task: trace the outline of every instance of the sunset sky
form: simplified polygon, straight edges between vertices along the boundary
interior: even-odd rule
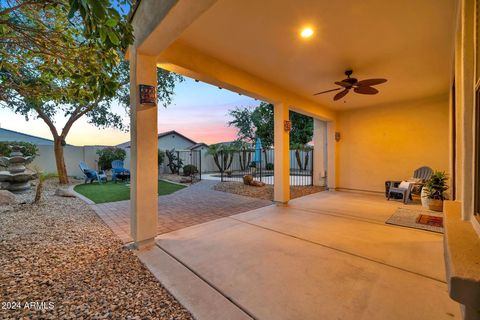
[[[213,143],[233,140],[237,137],[235,128],[228,127],[227,123],[229,119],[228,110],[237,107],[258,106],[260,102],[253,99],[224,89],[220,90],[216,87],[186,78],[184,82],[178,84],[175,89],[175,96],[172,104],[167,108],[159,107],[158,124],[159,132],[171,130],[175,130],[198,142]],[[129,140],[129,134],[115,129],[99,129],[89,124],[87,118],[82,118],[75,123],[66,139],[68,144],[79,145],[115,145]],[[42,137],[51,139],[51,134],[46,124],[41,119],[31,119],[27,122],[22,116],[18,115],[7,109],[0,109],[0,127]],[[66,121],[62,114],[56,117],[56,125],[60,130]],[[119,112],[125,112],[118,106],[114,109]]]

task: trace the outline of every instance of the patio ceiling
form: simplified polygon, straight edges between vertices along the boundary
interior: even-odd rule
[[[176,41],[237,68],[301,95],[305,98],[336,110],[341,110],[447,94],[449,90],[453,65],[455,12],[457,3],[453,0],[390,1],[378,0],[351,1],[311,0],[286,1],[270,0],[254,1],[221,0],[217,2],[190,25]],[[378,86],[380,93],[375,96],[366,96],[350,93],[344,100],[332,102],[334,92],[312,97],[312,93],[335,88],[334,82],[344,78],[343,71],[351,67],[356,78],[388,78],[388,83]],[[307,40],[299,38],[299,30],[306,25],[311,25],[316,33]]]

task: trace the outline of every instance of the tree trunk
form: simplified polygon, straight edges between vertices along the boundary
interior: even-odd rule
[[[266,148],[262,151],[264,151],[265,163],[265,167],[268,162],[267,153],[267,149]]]
[[[55,156],[57,171],[59,179],[60,184],[68,184],[69,182],[64,157],[64,147],[62,144],[62,137],[55,137],[54,140],[54,148]]]
[[[302,171],[303,167],[302,168],[302,163],[299,150],[297,150],[299,149],[295,150],[295,155],[298,166],[300,171]]]
[[[245,169],[244,162],[245,158],[242,158],[242,154],[243,153],[239,152],[239,163],[241,171],[244,171]]]
[[[304,164],[304,170],[308,170],[307,169],[309,161],[309,151],[307,151],[309,150],[305,151]]]

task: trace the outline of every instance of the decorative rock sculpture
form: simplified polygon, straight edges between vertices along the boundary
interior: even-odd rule
[[[30,189],[31,186],[29,181],[35,179],[36,173],[25,166],[33,160],[33,156],[24,156],[22,152],[23,147],[16,145],[12,147],[12,151],[9,157],[0,157],[0,168],[5,170],[0,171],[0,189],[5,189],[14,192],[24,191]]]

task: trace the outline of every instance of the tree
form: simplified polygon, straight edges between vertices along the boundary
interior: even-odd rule
[[[267,154],[267,149],[273,146],[274,142],[274,119],[273,104],[261,102],[259,106],[253,110],[248,108],[235,108],[228,113],[235,119],[228,122],[229,126],[234,126],[238,128],[238,139],[242,141],[253,142],[258,138],[261,139],[265,157],[265,162],[268,163]],[[292,123],[292,129],[290,133],[290,147],[296,151],[296,158],[300,169],[307,168],[309,153],[305,151],[305,160],[303,166],[300,155],[300,150],[304,151],[308,149],[307,144],[312,140],[313,134],[313,118],[290,110],[289,117]]]
[[[271,148],[274,143],[274,116],[273,105],[263,102],[261,102],[259,106],[252,112],[252,122],[256,129],[255,134],[257,138],[260,138],[264,152],[265,159],[265,163],[268,163],[267,153],[267,149]]]
[[[236,151],[235,146],[220,143],[209,145],[208,149],[207,154],[212,155],[214,162],[222,174],[224,172],[230,168],[233,161],[234,155]]]
[[[0,49],[0,104],[22,115],[28,120],[32,116],[42,119],[48,126],[53,136],[56,164],[60,183],[69,183],[63,155],[63,148],[66,143],[66,138],[73,124],[83,116],[88,117],[90,123],[101,128],[110,127],[126,130],[122,116],[112,112],[111,105],[116,99],[125,106],[129,106],[129,69],[128,62],[122,60],[122,50],[132,42],[131,29],[125,16],[121,16],[110,4],[108,0],[72,0],[68,2],[64,0],[31,1],[32,5],[27,5],[29,1],[9,1],[9,6],[0,12],[1,41],[3,45]],[[159,70],[158,86],[159,96],[164,106],[170,103],[174,85],[181,77],[163,70]],[[53,120],[55,115],[61,111],[67,119],[63,128],[58,130]]]
[[[243,141],[249,143],[255,143],[255,127],[252,121],[252,114],[253,110],[250,108],[246,108],[236,107],[235,109],[229,110],[229,114],[234,120],[229,121],[227,125],[236,127],[238,130],[237,136],[239,141]]]
[[[311,148],[307,144],[312,140],[313,136],[313,118],[290,110],[289,114],[289,118],[292,123],[292,128],[290,132],[290,148],[295,150],[295,157],[300,170],[306,170],[308,166],[310,152]],[[304,162],[302,167],[302,161],[300,155],[300,151],[303,151],[304,155]]]

